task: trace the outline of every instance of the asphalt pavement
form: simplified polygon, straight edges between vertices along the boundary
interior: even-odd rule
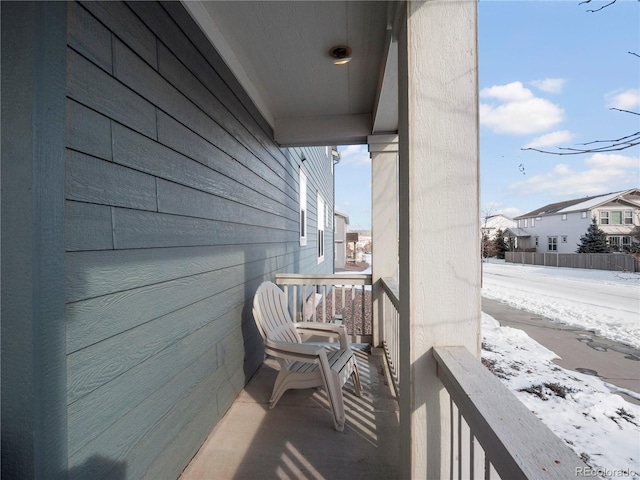
[[[562,324],[532,313],[516,309],[498,301],[482,298],[482,311],[496,319],[501,325],[521,329],[537,342],[556,353],[560,358],[553,362],[564,368],[596,376],[609,383],[640,394],[640,350],[597,336],[593,332]],[[639,400],[623,393],[619,393],[629,402],[640,404]]]

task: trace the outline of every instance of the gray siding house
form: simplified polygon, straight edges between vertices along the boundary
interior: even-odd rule
[[[516,218],[517,224],[518,247],[539,252],[564,253],[575,253],[581,238],[586,232],[594,217],[599,228],[603,230],[613,251],[625,251],[631,246],[633,229],[640,225],[640,189],[631,189],[623,191],[564,201],[546,205]]]
[[[315,228],[333,215],[332,149],[315,147],[279,148],[269,126],[181,4],[148,2],[2,3],[2,476],[8,478],[176,478],[264,358],[262,343],[251,317],[251,300],[258,285],[278,272],[333,273],[333,233]],[[324,237],[324,261],[318,257],[318,236]],[[299,178],[306,177],[306,199],[302,199]],[[303,203],[306,232],[300,230]]]

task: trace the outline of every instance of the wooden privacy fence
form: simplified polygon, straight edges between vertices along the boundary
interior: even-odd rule
[[[640,272],[640,260],[629,254],[614,253],[610,254],[596,253],[568,253],[564,254],[552,253],[520,252],[505,252],[505,261],[511,263],[516,263],[545,266],[575,268],[603,270],[633,272]]]

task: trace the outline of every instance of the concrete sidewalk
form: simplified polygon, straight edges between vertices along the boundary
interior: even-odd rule
[[[640,393],[640,350],[596,336],[593,332],[555,322],[535,314],[513,308],[498,301],[482,298],[482,311],[493,317],[503,326],[509,326],[523,330],[536,341],[557,354],[560,358],[554,362],[564,368],[597,376],[609,383],[625,389]],[[621,393],[624,398],[631,403],[640,404],[639,400]]]

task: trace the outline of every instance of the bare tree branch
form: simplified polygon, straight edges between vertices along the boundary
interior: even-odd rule
[[[561,155],[575,155],[593,153],[598,153],[620,151],[640,144],[640,132],[635,132],[635,133],[618,139],[608,140],[598,140],[581,144],[578,145],[585,145],[600,144],[604,143],[609,144],[599,147],[591,148],[587,148],[555,147],[559,150],[557,152],[532,148],[524,148],[521,150],[531,150],[546,154]]]
[[[613,107],[609,109],[612,110],[614,110],[626,113],[634,114],[635,115],[639,115],[640,117],[640,113],[638,112],[631,111],[617,108]]]
[[[597,12],[604,9],[605,8],[616,3],[617,0],[612,0],[611,2],[596,9],[586,10],[586,12]],[[589,3],[593,0],[585,0],[581,2],[578,4],[580,5]]]
[[[614,143],[625,142],[626,140],[633,141],[637,140],[637,137],[640,136],[640,132],[635,132],[635,133],[618,139],[606,140],[599,140],[583,143],[578,145],[588,145],[596,143]]]

